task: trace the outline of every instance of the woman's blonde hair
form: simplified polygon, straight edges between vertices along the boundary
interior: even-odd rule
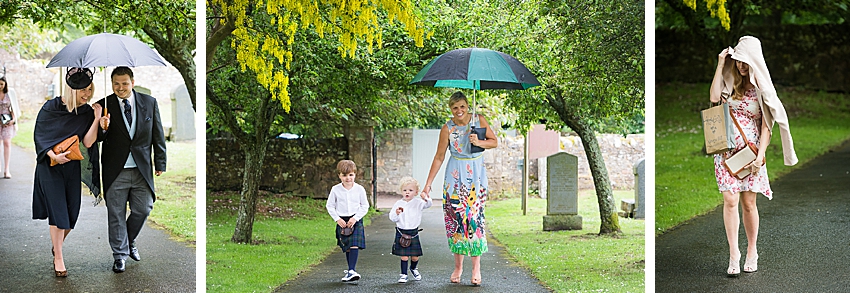
[[[408,176],[401,179],[399,185],[399,191],[402,191],[405,186],[411,184],[415,186],[416,193],[418,193],[420,189],[418,181],[413,178]]]
[[[78,93],[76,92],[79,91],[84,90],[90,87],[93,95],[95,89],[93,81],[90,85],[85,88],[78,90],[72,89],[69,85],[65,84],[65,90],[61,96],[64,103],[69,113],[73,111],[78,107],[76,98]]]
[[[734,79],[732,99],[737,100],[741,100],[746,91],[745,86],[745,81],[744,77],[740,73],[737,67],[737,64],[735,64],[734,73],[733,75]],[[749,74],[751,74],[750,67],[747,63],[748,69]],[[734,62],[741,62],[745,64],[745,62],[739,61],[733,59]]]

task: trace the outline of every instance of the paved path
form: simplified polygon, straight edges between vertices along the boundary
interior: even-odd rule
[[[850,140],[836,150],[813,160],[801,168],[771,182],[775,197],[771,202],[759,194],[758,205],[760,214],[759,249],[759,263],[758,272],[749,274],[745,273],[738,278],[727,278],[725,273],[728,265],[728,247],[723,226],[722,209],[717,208],[705,216],[699,217],[661,236],[656,239],[656,292],[848,292],[850,288]],[[743,265],[746,252],[746,238],[742,225],[739,239]]]
[[[33,153],[13,146],[12,179],[0,179],[0,206],[3,210],[0,216],[0,292],[195,292],[196,284],[195,249],[184,244],[171,240],[165,232],[154,228],[149,225],[143,229],[137,241],[142,259],[139,263],[128,258],[126,272],[119,274],[111,272],[112,254],[108,241],[106,209],[102,202],[97,208],[92,206],[93,197],[84,195],[79,219],[75,229],[69,234],[64,245],[65,262],[70,275],[66,278],[54,278],[53,273],[51,249],[47,220],[32,220],[32,192],[35,161]]]
[[[434,205],[424,211],[423,222],[420,228],[424,229],[420,234],[424,254],[420,259],[418,267],[423,277],[422,281],[410,281],[405,284],[397,283],[400,271],[400,258],[391,254],[395,224],[389,220],[386,214],[373,218],[373,223],[366,228],[367,248],[360,252],[356,270],[363,276],[356,284],[339,282],[347,265],[344,255],[338,249],[323,262],[297,278],[277,288],[274,292],[400,292],[404,291],[419,292],[551,292],[523,268],[505,257],[506,253],[503,248],[490,240],[488,252],[481,257],[482,275],[482,285],[478,287],[471,286],[471,260],[467,257],[464,263],[464,269],[460,284],[451,284],[449,278],[453,269],[453,257],[448,248],[442,214],[441,204],[436,199]],[[385,211],[393,206],[391,201]]]

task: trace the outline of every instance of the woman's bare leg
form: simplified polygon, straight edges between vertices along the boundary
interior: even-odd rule
[[[741,197],[743,213],[743,221],[748,243],[746,256],[747,260],[756,260],[758,256],[757,243],[759,227],[759,216],[756,202],[757,200],[757,193],[745,191],[743,192]],[[748,268],[745,264],[745,271],[754,271],[755,267]],[[750,265],[750,261],[746,262]]]
[[[450,280],[454,283],[458,283],[460,279],[463,269],[463,261],[464,255],[458,254],[454,254],[455,267]]]
[[[54,258],[54,269],[57,271],[65,271],[66,269],[63,256],[63,249],[62,249],[65,238],[70,231],[70,229],[60,229],[55,226],[49,226],[51,241],[53,246]]]
[[[722,192],[724,200],[723,212],[724,224],[729,248],[730,258],[730,262],[733,262],[736,260],[740,261],[740,251],[738,245],[738,237],[740,222],[738,209],[739,195],[738,193],[732,193],[728,191]],[[740,272],[739,265],[734,265],[730,263],[730,268],[726,272],[730,274],[736,274]]]
[[[10,173],[10,169],[11,145],[11,139],[3,139],[4,157],[4,176],[7,175],[11,175]]]
[[[480,261],[480,256],[473,256],[471,257],[472,263],[472,283],[475,284],[480,284],[481,280]]]

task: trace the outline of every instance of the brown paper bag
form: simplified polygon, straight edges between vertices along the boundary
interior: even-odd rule
[[[701,115],[703,124],[706,150],[706,154],[721,154],[735,148],[734,135],[734,127],[732,123],[727,102],[705,110],[701,111]]]

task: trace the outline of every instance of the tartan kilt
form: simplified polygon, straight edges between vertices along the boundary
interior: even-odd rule
[[[354,226],[354,230],[352,234],[348,236],[343,236],[341,233],[341,227],[337,224],[335,224],[335,232],[337,240],[337,245],[341,248],[343,252],[349,251],[350,247],[355,246],[362,250],[366,248],[365,231],[363,222],[362,218],[356,222]],[[340,217],[347,222],[351,217]]]
[[[408,235],[418,235],[418,229],[396,229],[396,233],[392,249],[392,254],[398,256],[422,256],[423,254],[419,237],[415,237],[411,239],[411,245],[407,247],[402,247],[399,244],[399,239],[401,238],[401,234],[399,231],[403,232]]]

